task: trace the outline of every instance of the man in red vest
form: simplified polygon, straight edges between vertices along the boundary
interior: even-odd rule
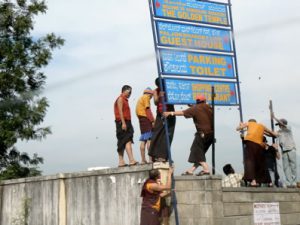
[[[131,115],[128,100],[131,94],[132,90],[132,88],[128,85],[124,85],[122,88],[122,92],[121,94],[116,100],[114,104],[114,109],[116,128],[116,134],[118,142],[117,144],[117,148],[119,159],[119,167],[123,167],[127,165],[124,160],[124,150],[126,150],[129,160],[129,165],[135,165],[139,163],[134,159],[132,151],[133,135],[134,131],[133,127],[131,123]]]

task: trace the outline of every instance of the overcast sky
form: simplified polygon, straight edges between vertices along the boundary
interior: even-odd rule
[[[85,171],[88,167],[102,166],[115,167],[118,163],[117,158],[113,104],[123,84],[129,84],[134,88],[130,101],[135,132],[133,149],[136,159],[140,161],[139,142],[140,131],[134,111],[136,102],[144,89],[149,86],[154,88],[154,80],[157,76],[156,62],[148,4],[148,0],[91,0],[87,1],[77,0],[47,0],[48,8],[47,14],[39,16],[36,20],[34,35],[39,36],[52,31],[67,40],[65,45],[54,53],[53,59],[46,69],[47,83],[44,95],[48,98],[50,105],[43,126],[51,126],[53,134],[41,142],[33,141],[18,143],[19,150],[39,154],[45,161],[41,168],[45,174]],[[300,0],[232,0],[233,21],[235,34],[238,68],[241,84],[242,107],[244,119],[254,118],[270,127],[270,122],[268,106],[269,100],[273,100],[274,109],[277,116],[286,118],[293,128],[296,144],[300,147],[300,126],[299,117],[300,111],[298,87],[299,86],[300,18],[299,14]],[[238,171],[242,171],[242,150],[239,134],[234,130],[239,122],[239,113],[237,107],[216,107],[216,160],[217,172],[222,174],[222,166],[226,163],[231,163]],[[190,166],[187,160],[195,129],[192,121],[178,117],[172,150],[177,175]],[[186,106],[176,106],[178,111]],[[209,150],[207,162],[211,163]]]

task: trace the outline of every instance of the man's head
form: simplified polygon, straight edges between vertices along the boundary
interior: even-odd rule
[[[157,77],[155,81],[155,84],[159,89],[160,85],[160,78],[163,84],[163,78],[161,78]]]
[[[204,95],[200,94],[199,93],[196,97],[196,102],[197,104],[201,103],[206,102],[206,97]]]
[[[149,87],[147,87],[144,91],[144,92],[142,93],[147,94],[151,96],[153,95],[153,92],[151,88]]]
[[[230,165],[232,164],[227,164],[223,167],[223,172],[227,175],[232,174],[236,173],[235,172],[232,166]]]
[[[130,97],[132,90],[131,86],[127,85],[125,85],[123,86],[121,92],[122,90],[122,94],[124,94],[128,99]]]
[[[256,122],[254,123],[258,122],[254,119],[249,119],[248,122]]]
[[[282,118],[283,119],[278,120],[281,122],[279,124],[279,122],[274,125],[277,125],[282,126],[282,123],[285,127],[288,123],[288,121],[287,120]]]
[[[160,173],[158,169],[153,169],[149,171],[149,178],[153,180],[156,180],[160,178]]]

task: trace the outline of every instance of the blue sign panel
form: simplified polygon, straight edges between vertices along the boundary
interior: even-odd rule
[[[157,17],[173,19],[189,21],[204,23],[229,26],[228,19],[228,15],[227,6],[223,4],[218,3],[206,2],[202,2],[198,0],[182,0],[178,1],[162,0],[153,1],[154,15]]]
[[[177,51],[173,50],[159,49],[163,75],[177,75],[190,76],[203,77],[226,78],[235,78],[234,68],[233,63],[233,57],[224,55],[210,54],[197,53],[184,51]]]
[[[168,22],[157,21],[156,24],[158,37],[157,38],[159,44],[165,46],[171,46],[176,47],[193,49],[212,50],[227,52],[232,52],[232,41],[231,34],[229,30],[199,26]]]
[[[206,96],[207,101],[210,105],[212,98],[211,91],[213,85],[215,89],[215,105],[238,105],[237,98],[236,84],[233,82],[215,81],[211,81],[189,80],[181,79],[165,78],[164,80],[165,84],[165,88],[167,101],[168,104],[194,104],[196,96],[199,94]]]

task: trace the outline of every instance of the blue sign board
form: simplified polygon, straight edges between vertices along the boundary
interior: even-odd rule
[[[228,78],[230,79],[235,78],[233,57],[232,56],[216,54],[208,54],[192,52],[166,49],[159,49],[161,63],[162,65],[162,75],[173,75],[190,76],[201,77],[224,78]]]
[[[157,35],[158,44],[164,46],[169,46],[182,48],[195,49],[210,50],[224,52],[232,52],[232,42],[231,31],[224,29],[184,24],[170,22],[156,21]]]
[[[228,12],[227,5],[220,3],[207,2],[196,0],[182,0],[178,1],[162,0],[153,1],[154,14],[156,17],[174,19],[188,21],[220,25],[229,26],[228,19]]]
[[[164,81],[165,88],[167,101],[168,104],[193,104],[197,101],[195,99],[198,94],[206,96],[207,101],[210,105],[212,99],[211,92],[213,85],[215,89],[215,96],[214,100],[216,105],[238,105],[237,99],[236,82],[214,81],[209,81],[193,80],[181,79],[165,78]]]

